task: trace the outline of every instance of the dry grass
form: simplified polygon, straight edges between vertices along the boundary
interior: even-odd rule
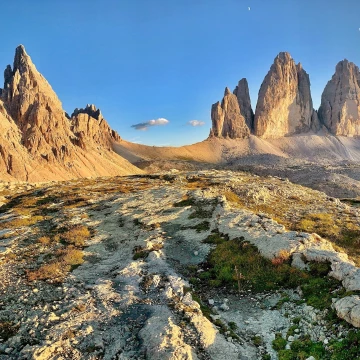
[[[66,264],[65,262],[59,261],[55,261],[51,263],[43,265],[39,269],[32,271],[27,271],[27,277],[29,281],[46,280],[51,280],[54,282],[61,282],[70,269],[70,265]]]
[[[89,228],[83,225],[78,225],[74,227],[65,232],[60,235],[61,240],[65,241],[66,243],[71,244],[77,247],[81,247],[85,246],[85,241],[90,238],[91,234]]]
[[[27,271],[27,277],[29,281],[48,280],[55,283],[62,282],[69,271],[74,268],[80,265],[84,262],[83,257],[84,256],[82,251],[73,247],[69,247],[62,250],[58,250],[56,253],[56,259],[47,264],[42,265],[38,269],[31,271]]]
[[[72,266],[76,266],[80,265],[84,262],[83,257],[84,256],[83,251],[73,248],[69,248],[67,249],[66,249],[63,255],[62,260],[67,264]]]
[[[347,253],[358,266],[360,266],[360,225],[355,215],[350,211],[337,206],[335,202],[329,201],[325,195],[310,189],[305,189],[304,187],[274,179],[262,178],[255,178],[251,176],[244,175],[241,183],[234,185],[231,190],[224,191],[223,193],[227,200],[234,205],[240,207],[245,208],[255,213],[265,213],[274,220],[283,225],[289,230],[302,231],[310,233],[316,233],[332,242],[337,249],[341,249]]]
[[[51,238],[47,236],[42,236],[40,237],[39,237],[37,241],[42,244],[45,245],[49,245],[51,242]]]
[[[224,197],[225,195],[226,200],[234,204],[242,205],[242,203],[238,195],[232,191],[229,190],[224,192]]]
[[[0,223],[0,230],[6,229],[21,228],[19,227],[31,226],[37,223],[46,219],[44,216],[30,216],[32,217],[21,218],[17,218],[6,222]]]

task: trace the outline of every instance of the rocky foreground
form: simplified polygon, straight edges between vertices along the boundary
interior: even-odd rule
[[[355,250],[358,237],[359,210],[325,194],[272,177],[262,178],[244,173],[211,171],[106,178],[31,185],[2,184],[3,205],[0,210],[0,359],[298,359],[359,359],[360,283],[359,257]],[[332,213],[341,223],[326,223]],[[345,239],[341,224],[352,230]],[[318,230],[327,240],[304,230]]]

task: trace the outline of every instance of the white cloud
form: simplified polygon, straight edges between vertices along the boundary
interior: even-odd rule
[[[131,127],[136,129],[137,130],[145,131],[150,127],[152,126],[167,125],[169,122],[170,121],[164,118],[159,118],[157,119],[149,120],[149,121],[132,125],[131,126]]]
[[[194,127],[201,126],[205,125],[205,122],[203,121],[196,120],[192,120],[188,122],[188,124]]]

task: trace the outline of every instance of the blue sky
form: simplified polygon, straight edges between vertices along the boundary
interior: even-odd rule
[[[323,88],[334,72],[336,63],[345,58],[360,66],[360,0],[116,0],[17,0],[2,2],[2,41],[0,49],[0,67],[12,63],[15,47],[22,42],[40,71],[48,80],[58,95],[66,111],[71,113],[75,107],[83,107],[90,102],[100,108],[111,126],[125,139],[151,145],[181,145],[200,141],[207,137],[211,125],[210,112],[211,104],[221,99],[226,85],[233,89],[242,77],[248,78],[252,103],[255,110],[258,90],[278,51],[289,51],[297,63],[301,62],[310,76],[314,106],[318,107]],[[147,131],[135,129],[132,125],[165,118],[169,123],[148,127]],[[194,127],[186,124],[193,119],[206,124]]]

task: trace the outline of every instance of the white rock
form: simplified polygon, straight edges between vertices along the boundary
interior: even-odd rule
[[[355,295],[346,297],[334,301],[332,307],[336,310],[338,317],[342,318],[356,327],[360,327],[360,297]]]

